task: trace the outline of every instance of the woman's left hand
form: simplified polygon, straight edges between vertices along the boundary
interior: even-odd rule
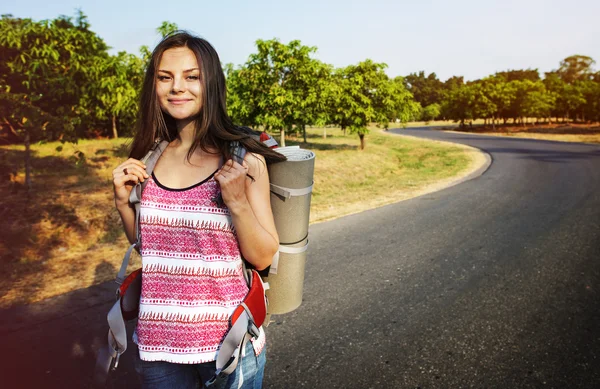
[[[248,175],[248,166],[244,160],[242,165],[230,159],[215,173],[214,178],[219,183],[224,203],[225,203],[230,210],[234,210],[237,207],[248,205],[248,200],[246,194],[246,187],[252,181]]]

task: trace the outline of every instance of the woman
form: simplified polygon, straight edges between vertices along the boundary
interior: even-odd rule
[[[148,180],[142,196],[140,224],[142,239],[142,289],[139,318],[134,338],[140,351],[135,366],[144,388],[198,388],[214,375],[217,350],[228,329],[230,315],[249,291],[242,273],[242,257],[258,271],[269,266],[279,244],[270,206],[269,181],[266,163],[286,159],[252,138],[247,130],[234,126],[226,112],[226,83],[217,53],[207,41],[184,32],[177,32],[164,38],[155,49],[147,69],[141,95],[139,125],[132,144],[130,158],[112,171],[116,206],[121,216],[128,239],[134,242],[135,214],[128,202],[129,194],[134,184]],[[261,388],[265,362],[265,335],[261,328],[259,337],[247,343],[243,356],[235,372],[216,381],[211,387],[228,388]],[[151,176],[146,173],[144,164],[140,161],[158,137],[170,142],[158,161]],[[239,141],[248,152],[241,165],[231,159],[230,141]]]

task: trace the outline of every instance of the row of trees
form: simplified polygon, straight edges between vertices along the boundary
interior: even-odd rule
[[[421,116],[425,121],[440,118],[458,121],[462,124],[469,120],[482,119],[494,126],[501,120],[505,125],[510,119],[514,123],[520,122],[525,125],[527,118],[543,119],[551,122],[553,117],[562,120],[600,121],[600,72],[593,72],[594,61],[591,57],[576,55],[564,59],[557,70],[545,73],[543,81],[537,69],[515,70],[500,72],[486,78],[465,83],[462,77],[453,77],[445,82],[440,81],[434,72],[426,76],[423,72],[411,74],[405,78],[406,87],[423,108]]]
[[[415,117],[420,108],[406,88],[401,77],[390,79],[385,72],[386,64],[374,62],[368,59],[358,64],[336,69],[311,57],[317,48],[304,46],[297,39],[286,45],[276,40],[258,40],[257,45],[258,52],[251,55],[245,64],[236,68],[230,64],[225,67],[228,84],[228,106],[234,121],[251,126],[261,126],[267,129],[278,129],[282,131],[281,143],[285,144],[285,131],[294,127],[302,130],[306,142],[306,125],[335,125],[358,135],[363,149],[369,124],[375,122],[386,128],[391,120],[407,121]]]
[[[359,135],[363,149],[369,123],[377,123],[386,129],[390,121],[405,122],[411,120],[445,118],[463,122],[478,118],[488,119],[495,124],[497,120],[522,120],[526,117],[555,117],[599,120],[600,75],[592,71],[593,60],[588,57],[576,56],[565,59],[558,70],[548,73],[542,81],[536,69],[501,72],[481,80],[465,83],[462,77],[453,77],[442,83],[434,73],[427,76],[422,72],[404,77],[390,78],[385,72],[386,64],[366,60],[354,65],[336,68],[313,58],[316,48],[305,46],[296,40],[285,44],[275,40],[257,40],[255,53],[241,66],[225,65],[228,87],[228,106],[235,123],[282,131],[281,143],[285,144],[285,132],[293,129],[304,132],[308,125],[333,125]],[[25,144],[28,159],[30,143],[45,140],[73,141],[82,137],[131,135],[137,113],[138,96],[150,50],[144,45],[138,55],[122,52],[111,56],[104,41],[91,30],[87,17],[79,10],[74,17],[62,16],[53,20],[36,21],[3,15],[0,20],[0,122],[2,138]],[[165,22],[156,30],[163,36],[177,29],[176,24]]]
[[[91,30],[86,16],[79,10],[75,17],[62,16],[56,19],[37,22],[5,15],[0,19],[0,120],[13,138],[28,143],[43,140],[73,140],[81,137],[130,135],[137,113],[137,96],[150,53],[149,47],[142,47],[139,56],[123,52],[111,56],[104,41]],[[386,65],[369,60],[344,68],[336,69],[313,58],[316,48],[302,45],[300,41],[293,41],[286,45],[276,40],[258,40],[257,50],[243,66],[224,65],[228,81],[230,113],[238,123],[280,130],[317,124],[336,124],[363,137],[369,123],[376,122],[385,126],[391,118],[405,121],[414,117],[419,108],[399,77],[391,80],[385,72]],[[178,28],[176,24],[165,22],[156,30],[163,36]]]

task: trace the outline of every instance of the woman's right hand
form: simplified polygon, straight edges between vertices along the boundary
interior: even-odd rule
[[[115,201],[117,208],[129,205],[129,196],[132,189],[138,182],[142,182],[149,177],[145,170],[146,168],[145,164],[138,160],[133,158],[130,158],[118,166],[112,171]]]

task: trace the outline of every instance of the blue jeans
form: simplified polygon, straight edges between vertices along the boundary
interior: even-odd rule
[[[134,363],[136,371],[141,382],[142,389],[195,389],[204,388],[203,384],[213,377],[216,370],[215,361],[201,364],[178,364],[161,361],[150,362],[141,360],[139,356],[139,352],[135,349]],[[251,341],[247,341],[245,348],[245,356],[241,358],[235,371],[228,376],[220,377],[206,389],[261,389],[266,361],[266,346],[259,355],[255,356]],[[239,385],[241,378],[243,382]]]

